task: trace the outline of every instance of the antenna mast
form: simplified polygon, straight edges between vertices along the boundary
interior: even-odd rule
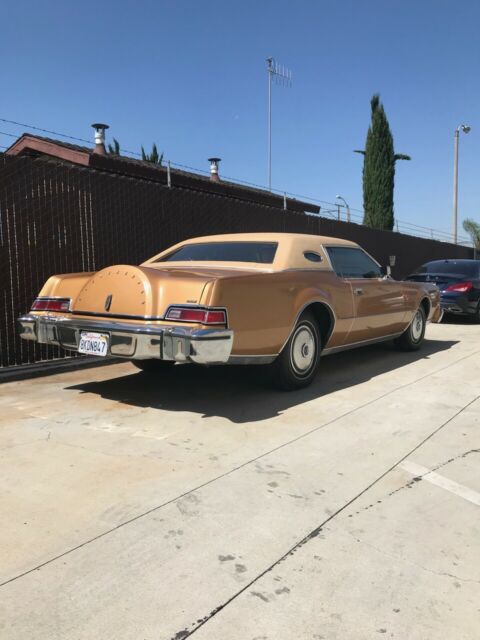
[[[272,80],[275,80],[277,84],[281,84],[287,87],[291,87],[292,83],[292,75],[291,71],[284,67],[277,64],[273,57],[268,57],[267,60],[268,86],[268,187],[271,192],[272,188],[271,182],[272,138]]]

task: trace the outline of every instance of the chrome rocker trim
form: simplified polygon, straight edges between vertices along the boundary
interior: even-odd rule
[[[399,332],[383,336],[356,342],[323,349],[320,356],[325,356],[360,347],[370,346],[375,344],[392,340],[401,336],[404,332]]]
[[[218,364],[227,363],[230,357],[233,343],[233,331],[217,327],[205,329],[168,325],[153,325],[141,326],[132,323],[74,318],[59,316],[36,316],[29,314],[18,319],[21,326],[20,337],[27,340],[32,340],[44,344],[53,344],[72,351],[77,351],[81,331],[97,331],[109,335],[109,355],[140,360],[153,358],[181,362],[193,362],[201,364]]]

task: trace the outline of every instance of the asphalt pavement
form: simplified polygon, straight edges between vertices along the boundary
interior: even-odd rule
[[[384,344],[323,358],[319,377],[309,389],[288,393],[271,390],[264,384],[261,368],[176,366],[166,376],[150,377],[125,363],[6,383],[0,386],[0,634],[1,640],[241,640],[364,640],[372,638],[478,640],[480,628],[480,327],[463,321],[429,326],[422,351],[403,354]]]

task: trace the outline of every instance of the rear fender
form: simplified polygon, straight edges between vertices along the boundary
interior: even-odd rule
[[[257,274],[249,276],[241,276],[217,280],[208,291],[208,299],[204,302],[210,306],[226,308],[229,320],[229,326],[234,332],[234,342],[232,354],[237,356],[274,355],[280,353],[302,311],[314,303],[323,303],[328,306],[335,318],[337,311],[332,300],[335,282],[326,283],[325,290],[311,285],[318,280],[318,274],[306,272],[299,273],[289,272],[281,272],[273,274]],[[345,316],[351,316],[351,293],[349,287],[347,293]],[[331,274],[327,272],[324,277],[329,278]]]
[[[55,275],[51,276],[46,282],[39,293],[39,297],[59,297],[70,298],[74,301],[81,290],[95,272],[83,272],[81,273],[74,273]]]

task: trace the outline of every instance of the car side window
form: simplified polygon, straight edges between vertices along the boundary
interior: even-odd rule
[[[344,278],[378,278],[383,276],[380,268],[362,249],[353,247],[326,247],[332,266],[337,275]]]

